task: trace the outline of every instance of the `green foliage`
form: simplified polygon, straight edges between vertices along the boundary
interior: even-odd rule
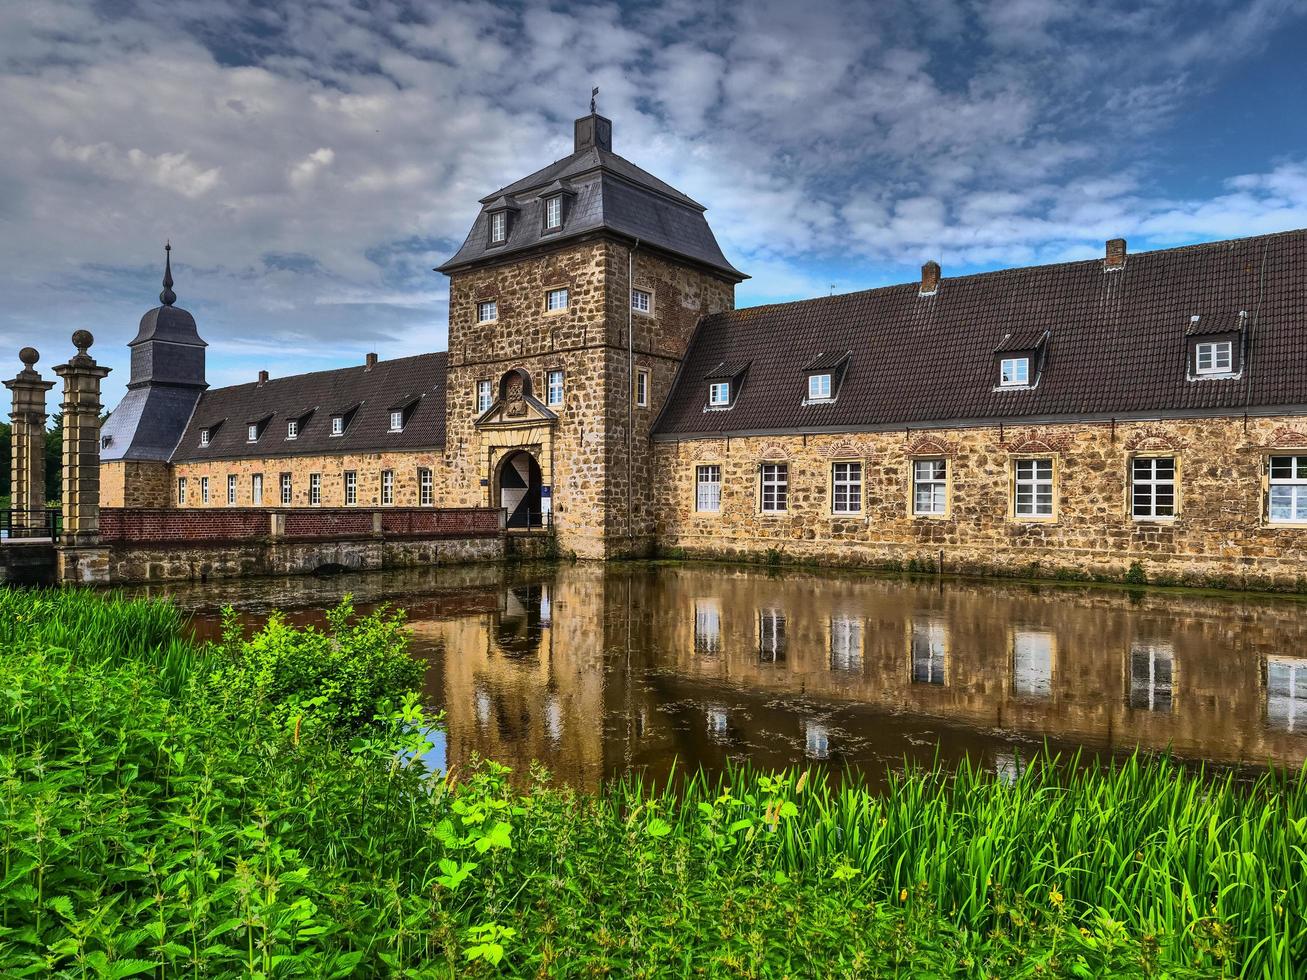
[[[1148,584],[1148,577],[1143,565],[1139,560],[1135,560],[1130,565],[1124,577],[1124,580],[1127,584],[1140,585]]]
[[[382,609],[357,618],[349,596],[327,614],[327,631],[289,626],[281,615],[274,612],[262,630],[245,640],[231,608],[224,609],[223,638],[217,649],[219,662],[209,671],[206,684],[210,698],[223,707],[257,705],[262,717],[277,727],[293,729],[297,734],[320,734],[333,738],[354,736],[372,720],[380,705],[387,713],[403,693],[420,685],[424,673],[421,664],[408,656],[403,613]]]
[[[1307,780],[1274,771],[1246,784],[1185,768],[1168,759],[1133,758],[1104,771],[1044,756],[1009,783],[970,766],[901,772],[882,795],[814,773],[698,775],[657,788],[632,777],[593,796],[551,786],[542,772],[516,787],[505,768],[488,762],[433,779],[417,763],[432,723],[414,696],[382,695],[397,707],[372,718],[353,738],[297,738],[289,716],[346,671],[313,673],[300,658],[371,637],[389,648],[399,627],[392,616],[367,625],[339,609],[329,630],[315,640],[279,621],[262,640],[229,637],[217,659],[190,650],[194,664],[181,683],[164,683],[153,654],[118,637],[93,657],[94,640],[41,647],[42,626],[21,626],[22,644],[5,646],[6,685],[0,686],[0,976],[555,976],[1247,976],[1292,978],[1307,955]],[[266,659],[274,676],[285,661],[297,683],[257,682],[266,657],[249,646],[284,651]],[[223,671],[253,696],[215,698],[214,679]],[[112,599],[106,604],[149,628],[150,615]],[[23,603],[0,592],[0,612],[22,611]],[[326,728],[345,719],[319,715]]]

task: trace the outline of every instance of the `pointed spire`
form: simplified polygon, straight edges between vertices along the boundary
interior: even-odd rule
[[[160,295],[160,300],[164,306],[172,306],[175,302],[177,298],[172,288],[174,284],[171,273],[170,260],[171,245],[169,240],[165,246],[166,257],[165,266],[165,272],[162,284],[164,288]]]

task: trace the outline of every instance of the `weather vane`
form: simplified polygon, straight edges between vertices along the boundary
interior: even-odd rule
[[[599,87],[595,86],[592,91],[590,102],[590,114],[596,114],[596,101],[599,91]]]

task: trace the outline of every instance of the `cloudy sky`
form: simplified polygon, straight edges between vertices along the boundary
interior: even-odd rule
[[[1103,239],[1124,234],[1134,250],[1307,226],[1307,0],[1089,2],[1085,0],[920,0],[899,4],[816,0],[720,4],[696,0],[627,5],[335,0],[273,4],[240,0],[0,0],[0,359],[9,378],[21,344],[39,346],[46,369],[67,355],[72,329],[92,329],[101,361],[114,366],[105,401],[115,404],[127,375],[126,344],[142,312],[157,302],[164,238],[173,239],[178,294],[209,342],[209,380],[216,385],[358,361],[370,349],[388,357],[445,347],[447,283],[431,270],[463,241],[482,195],[570,152],[571,124],[599,84],[601,111],[614,120],[614,150],[701,201],[730,261],[755,277],[737,292],[741,306],[911,280],[925,258],[940,259],[947,274],[1101,254]]]

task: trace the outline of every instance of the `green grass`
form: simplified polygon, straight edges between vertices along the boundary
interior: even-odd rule
[[[915,770],[895,776],[884,794],[810,773],[690,775],[657,788],[630,777],[593,796],[554,786],[538,771],[521,791],[491,762],[434,782],[405,762],[429,720],[398,688],[403,678],[368,642],[403,647],[390,619],[347,622],[339,610],[330,647],[355,653],[318,670],[322,636],[301,636],[281,622],[256,637],[201,651],[177,645],[181,624],[171,606],[78,594],[0,593],[6,683],[0,690],[0,975],[115,976],[965,976],[1299,976],[1307,955],[1307,794],[1302,776],[1271,772],[1245,784],[1159,759],[1133,758],[1105,771],[1043,756],[1009,784],[973,768]],[[392,702],[370,725],[334,710],[316,727],[300,721],[326,709],[316,690],[378,691],[370,672],[386,677]]]

